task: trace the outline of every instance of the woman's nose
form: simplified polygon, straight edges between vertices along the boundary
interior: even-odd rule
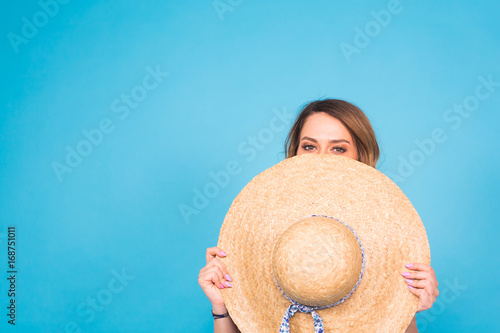
[[[320,154],[326,154],[328,153],[327,148],[321,148],[316,151]]]

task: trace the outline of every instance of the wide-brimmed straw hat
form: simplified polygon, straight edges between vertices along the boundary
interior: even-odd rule
[[[417,309],[418,297],[411,293],[401,275],[406,269],[405,264],[416,262],[430,264],[430,250],[425,229],[418,214],[404,193],[386,176],[371,166],[342,156],[323,154],[305,154],[286,159],[259,174],[245,186],[232,203],[222,225],[218,244],[228,255],[222,259],[230,273],[233,287],[221,290],[226,307],[232,319],[242,332],[313,332],[362,332],[405,332]]]

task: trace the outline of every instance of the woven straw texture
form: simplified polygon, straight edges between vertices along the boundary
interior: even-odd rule
[[[306,217],[290,226],[281,236],[274,247],[272,259],[272,264],[274,276],[283,292],[289,297],[300,304],[313,307],[330,305],[340,300],[351,291],[359,279],[362,268],[362,257],[360,244],[355,236],[347,227],[337,220],[327,217]]]
[[[366,258],[364,275],[356,290],[345,302],[327,309],[317,310],[324,322],[325,332],[404,332],[417,310],[418,298],[410,292],[401,274],[406,269],[404,265],[411,262],[430,264],[430,250],[425,229],[417,212],[399,187],[379,171],[363,163],[341,156],[322,154],[305,154],[286,159],[259,174],[243,188],[231,205],[222,225],[218,245],[228,254],[223,260],[233,280],[233,287],[221,290],[226,307],[233,320],[241,332],[278,332],[283,317],[290,303],[280,291],[273,278],[272,255],[275,244],[287,228],[296,222],[310,215],[324,215],[340,219],[354,230],[362,242]],[[290,331],[294,333],[314,331],[312,315],[298,312],[290,319]]]

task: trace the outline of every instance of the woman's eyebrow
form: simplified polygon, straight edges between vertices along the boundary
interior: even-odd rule
[[[345,142],[349,144],[351,143],[347,140],[343,139],[333,139],[328,141],[330,142],[328,143],[334,143]],[[315,139],[310,137],[305,136],[300,140],[308,140],[312,141],[316,143],[319,142]]]

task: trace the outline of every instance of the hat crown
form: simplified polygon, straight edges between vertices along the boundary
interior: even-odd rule
[[[331,305],[341,300],[353,290],[361,276],[362,266],[362,250],[360,242],[352,229],[337,219],[323,216],[312,216],[301,219],[287,228],[276,243],[273,250],[272,263],[274,277],[282,292],[292,300],[301,304],[312,307],[321,307]]]

